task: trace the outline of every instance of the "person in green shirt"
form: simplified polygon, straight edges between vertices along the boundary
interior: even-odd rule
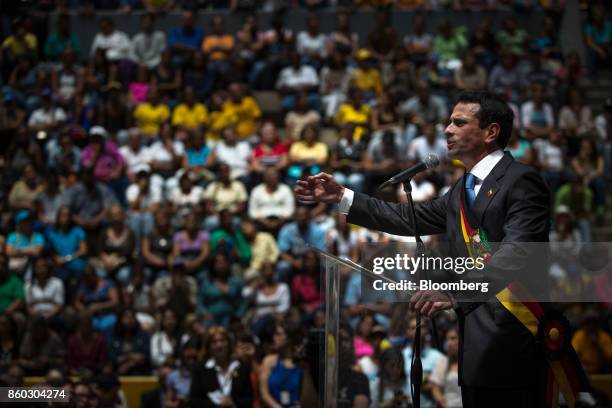
[[[593,193],[585,184],[580,176],[573,174],[570,179],[570,182],[560,187],[554,197],[554,202],[555,210],[562,206],[566,206],[575,217],[579,229],[584,242],[591,242],[591,222],[590,222],[593,205]]]
[[[78,36],[71,32],[71,22],[69,14],[59,14],[57,21],[57,31],[50,34],[47,38],[44,48],[44,54],[46,58],[52,61],[59,61],[66,48],[71,48],[75,55],[75,60],[78,60],[80,49],[80,40]]]
[[[0,253],[0,313],[12,314],[21,310],[24,304],[24,300],[25,296],[23,282],[15,275],[9,272],[8,261],[8,256],[4,253]]]
[[[248,265],[251,258],[251,248],[247,239],[239,228],[234,227],[231,213],[226,209],[220,211],[219,219],[220,223],[219,227],[211,233],[210,241],[211,249],[213,254],[222,253],[226,255],[233,261],[238,261],[243,265]]]

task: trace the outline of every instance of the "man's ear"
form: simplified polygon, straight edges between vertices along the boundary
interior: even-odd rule
[[[487,125],[486,132],[485,143],[488,144],[493,144],[497,143],[497,140],[499,136],[501,129],[500,125],[497,123],[493,123],[488,126]]]

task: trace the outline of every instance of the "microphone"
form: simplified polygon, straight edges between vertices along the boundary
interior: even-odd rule
[[[436,154],[430,153],[428,156],[411,167],[402,171],[389,179],[382,184],[379,188],[381,190],[388,186],[409,180],[415,175],[420,172],[429,169],[434,168],[440,164],[440,160]]]

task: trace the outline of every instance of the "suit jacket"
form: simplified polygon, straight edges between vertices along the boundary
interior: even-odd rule
[[[550,193],[543,179],[535,169],[515,161],[507,151],[482,183],[481,188],[470,210],[472,219],[487,232],[489,241],[502,244],[482,271],[473,270],[461,276],[462,280],[489,281],[489,298],[480,302],[458,303],[460,340],[459,373],[460,384],[477,387],[512,388],[541,384],[547,366],[543,352],[537,344],[533,335],[493,297],[508,283],[508,277],[519,274],[525,265],[534,259],[520,243],[535,242],[547,242],[550,223]],[[446,234],[452,255],[467,256],[467,251],[460,224],[459,197],[465,202],[465,175],[443,196],[416,206],[416,217],[419,233],[425,235]],[[399,235],[414,235],[414,222],[407,204],[388,203],[356,192],[346,221],[373,229]],[[547,270],[542,270],[542,279],[546,280]]]
[[[217,405],[212,402],[208,396],[208,392],[213,392],[220,389],[220,386],[215,369],[206,367],[206,363],[200,363],[193,369],[190,393],[190,405],[193,407],[216,407]],[[241,363],[232,376],[231,397],[234,403],[237,408],[251,408],[252,404],[252,393],[249,367]]]

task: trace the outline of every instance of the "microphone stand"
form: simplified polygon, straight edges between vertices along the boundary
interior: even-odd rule
[[[413,349],[411,361],[411,373],[410,377],[413,408],[420,408],[420,400],[423,371],[421,357],[421,315],[418,311],[416,314],[416,329],[413,344]],[[403,183],[414,225],[414,235],[416,243],[416,255],[417,257],[424,253],[424,247],[423,242],[418,231],[416,213],[412,195],[411,178]],[[418,282],[421,273],[418,269],[415,276]]]

